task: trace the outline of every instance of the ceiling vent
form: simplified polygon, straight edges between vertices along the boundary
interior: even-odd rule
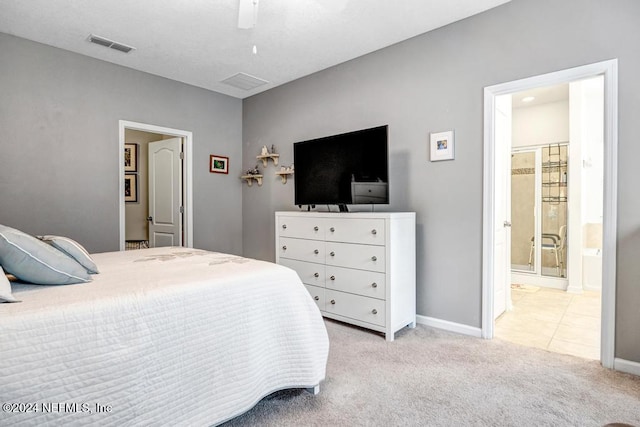
[[[99,36],[90,34],[87,40],[95,44],[96,44],[126,53],[128,53],[136,48]]]
[[[250,90],[255,88],[269,83],[268,81],[243,73],[238,73],[222,81],[222,83],[244,90]]]

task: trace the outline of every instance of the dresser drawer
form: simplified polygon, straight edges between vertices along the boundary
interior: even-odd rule
[[[321,311],[325,311],[325,289],[320,287],[309,285],[305,285],[307,290],[318,307]]]
[[[325,231],[324,220],[320,218],[285,217],[278,217],[278,222],[276,231],[280,237],[289,237],[320,240],[324,240],[325,236]]]
[[[325,311],[330,313],[385,327],[385,301],[377,299],[326,289],[325,292]]]
[[[326,240],[329,241],[377,245],[385,245],[385,221],[382,219],[359,219],[337,218],[333,219],[329,218],[326,221]]]
[[[284,258],[319,263],[325,263],[325,242],[321,241],[290,238],[280,238],[278,250],[280,258]]]
[[[331,289],[370,297],[384,300],[386,288],[385,283],[385,274],[376,272],[357,270],[333,266],[327,266],[326,271],[326,287]]]
[[[326,242],[326,264],[335,266],[380,272],[385,272],[385,248],[381,246],[361,245],[332,242]]]
[[[282,258],[280,264],[295,270],[304,284],[325,287],[325,265],[290,259]]]

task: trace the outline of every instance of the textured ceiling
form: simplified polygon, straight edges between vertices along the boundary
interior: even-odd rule
[[[240,98],[246,97],[385,47],[497,6],[511,0],[260,0],[257,16],[257,25],[251,29],[238,29],[239,0],[0,0],[0,31],[128,67]],[[221,82],[239,73],[243,73],[269,82],[249,90],[238,89]],[[87,42],[90,33],[137,48],[128,54]],[[255,44],[258,54],[252,53]]]

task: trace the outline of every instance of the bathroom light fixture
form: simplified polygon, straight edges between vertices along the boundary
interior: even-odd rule
[[[528,96],[523,98],[522,97],[522,102],[523,102],[527,103],[532,101],[536,98],[532,96]]]

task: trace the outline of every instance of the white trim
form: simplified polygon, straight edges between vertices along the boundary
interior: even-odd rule
[[[601,362],[604,367],[613,368],[615,347],[615,299],[616,277],[615,265],[616,257],[617,203],[617,118],[618,90],[617,77],[618,71],[617,58],[601,62],[500,84],[484,88],[484,163],[483,186],[483,252],[482,285],[482,337],[489,339],[494,336],[493,304],[494,256],[493,252],[494,220],[495,211],[493,190],[495,179],[494,146],[494,105],[496,96],[513,93],[533,88],[554,85],[604,75],[605,87],[604,152],[604,207],[603,230],[603,271],[602,294],[601,345]]]
[[[614,361],[614,368],[615,370],[635,375],[640,376],[640,363],[626,360],[625,359],[615,358]]]
[[[125,129],[137,130],[174,136],[184,138],[184,158],[183,181],[185,185],[184,197],[185,201],[183,218],[184,224],[184,247],[193,247],[193,136],[192,132],[135,122],[119,120],[119,236],[120,250],[124,250],[125,246],[125,214],[124,191],[124,153]]]
[[[416,315],[416,323],[452,332],[479,338],[481,337],[481,329],[479,328],[473,327],[466,325],[448,321],[426,316]]]

